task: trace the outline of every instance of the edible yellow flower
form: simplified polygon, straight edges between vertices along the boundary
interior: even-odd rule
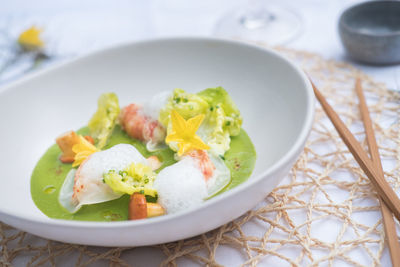
[[[95,146],[88,141],[82,136],[80,134],[79,139],[80,137],[80,142],[72,147],[72,151],[76,153],[72,167],[74,167],[78,166],[89,156],[94,153],[99,151]]]
[[[43,31],[33,26],[31,27],[20,34],[18,40],[18,44],[25,50],[31,51],[35,51],[40,49],[44,46],[44,42],[40,39],[40,33]]]
[[[200,114],[186,121],[176,110],[172,110],[171,117],[172,127],[172,131],[166,138],[166,143],[173,142],[177,142],[179,150],[178,155],[180,156],[192,150],[197,149],[204,150],[208,150],[210,147],[203,142],[200,137],[196,135],[196,132],[200,126],[205,116],[204,114]]]

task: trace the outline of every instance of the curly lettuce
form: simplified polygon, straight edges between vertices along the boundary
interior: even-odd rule
[[[168,132],[172,130],[170,116],[172,110],[176,110],[183,118],[188,119],[200,114],[205,114],[205,119],[198,131],[198,135],[211,147],[213,151],[222,156],[230,148],[230,136],[237,136],[240,132],[242,122],[242,118],[240,112],[227,92],[221,87],[209,88],[195,94],[188,93],[181,89],[175,89],[166,106],[161,110],[159,120],[166,127]],[[169,146],[176,151],[176,144],[172,143]]]
[[[160,110],[159,120],[166,128],[170,122],[170,115],[173,110],[177,111],[185,120],[189,119],[199,114],[205,114],[209,106],[207,102],[202,98],[195,94],[188,93],[181,89],[174,89],[172,96],[168,100],[166,106]]]
[[[153,184],[155,180],[156,175],[149,166],[139,163],[132,163],[129,167],[122,171],[116,172],[115,170],[111,170],[103,175],[104,182],[116,193],[121,194],[127,194],[131,195],[134,193],[139,193],[147,195],[153,197],[157,197],[157,191],[153,188]]]
[[[116,124],[120,109],[118,101],[118,97],[113,93],[104,93],[99,97],[98,102],[98,108],[96,112],[92,117],[88,124],[91,136],[96,139],[96,145],[98,149],[103,148],[106,144],[108,139],[111,135]]]
[[[216,116],[221,117],[215,120],[222,120],[223,126],[222,124],[223,130],[228,132],[230,136],[235,136],[239,134],[243,120],[239,110],[227,92],[221,86],[216,88],[209,88],[202,91],[197,94],[208,103],[210,107],[210,111],[212,112],[212,116]],[[222,110],[222,112],[213,113],[214,110]]]
[[[211,111],[207,112],[206,118],[203,123],[200,127],[198,133],[202,140],[203,140],[211,147],[213,151],[219,155],[224,155],[226,151],[230,149],[230,135],[228,131],[224,130],[224,122],[225,124],[224,116],[224,112],[222,108],[216,108]]]

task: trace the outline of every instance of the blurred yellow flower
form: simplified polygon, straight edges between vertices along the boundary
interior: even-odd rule
[[[207,150],[211,148],[203,142],[200,137],[196,135],[196,132],[200,126],[205,116],[204,114],[200,114],[186,121],[176,110],[172,110],[171,117],[172,127],[172,131],[166,138],[166,143],[173,142],[177,142],[179,150],[178,155],[180,156],[194,149]]]
[[[42,30],[37,28],[34,26],[31,27],[20,34],[18,39],[18,43],[24,50],[31,51],[35,51],[39,50],[44,46],[44,42],[40,38],[40,34]]]
[[[72,167],[74,167],[78,166],[89,156],[94,153],[99,151],[93,144],[88,141],[82,136],[80,134],[79,139],[80,137],[80,142],[72,147],[72,151],[76,153]]]

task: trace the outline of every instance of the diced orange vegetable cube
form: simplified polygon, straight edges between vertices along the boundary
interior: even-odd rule
[[[74,160],[75,152],[72,151],[72,146],[80,142],[79,136],[73,131],[69,131],[56,138],[56,142],[62,152],[62,156],[61,154],[60,159],[63,163],[72,163]]]
[[[144,194],[135,193],[133,194],[132,194],[130,198],[129,209],[129,220],[135,220],[147,218],[147,202]]]

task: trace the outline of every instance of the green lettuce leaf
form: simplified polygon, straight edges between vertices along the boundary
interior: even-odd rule
[[[111,187],[114,192],[118,194],[127,194],[131,195],[134,193],[139,193],[147,195],[153,197],[157,197],[157,191],[153,188],[153,184],[155,180],[156,175],[149,166],[138,163],[132,163],[129,167],[124,170],[117,173],[115,170],[111,170],[103,175],[104,182]]]
[[[240,112],[227,92],[221,87],[209,88],[202,91],[197,94],[209,104],[209,108],[206,115],[206,119],[199,130],[199,135],[206,140],[207,144],[213,149],[216,154],[223,155],[230,147],[230,136],[237,136],[240,132],[242,122],[242,118]]]
[[[213,151],[219,155],[223,155],[230,147],[230,135],[228,131],[224,130],[225,116],[224,110],[221,107],[207,110],[206,118],[203,122],[198,131],[198,135],[211,147]]]
[[[208,88],[196,94],[188,93],[181,89],[175,89],[166,106],[161,110],[159,120],[167,129],[168,134],[172,129],[170,120],[170,112],[174,109],[187,120],[199,114],[204,114],[205,118],[197,133],[202,139],[205,142],[211,147],[213,151],[219,155],[223,155],[230,148],[230,136],[235,136],[239,134],[242,123],[242,119],[240,112],[227,92],[222,87]],[[176,152],[178,146],[172,142],[168,145]]]
[[[199,96],[203,99],[208,103],[210,107],[210,111],[222,108],[224,114],[223,123],[223,130],[228,132],[230,136],[235,136],[239,134],[243,120],[239,110],[227,92],[221,87],[215,88],[209,88],[202,91],[197,94]],[[218,112],[216,116],[222,116],[222,112]],[[223,118],[218,118],[221,120]]]
[[[90,131],[90,135],[95,139],[96,145],[99,149],[103,148],[106,144],[108,139],[112,133],[116,123],[120,110],[118,101],[118,97],[113,93],[104,93],[99,97],[98,102],[98,109],[89,122],[88,125]]]
[[[183,118],[188,119],[193,117],[199,114],[205,114],[209,106],[207,102],[200,97],[195,94],[188,93],[181,89],[175,89],[172,96],[167,102],[167,105],[160,110],[159,120],[166,128],[170,122],[170,114],[173,109],[177,111]]]

